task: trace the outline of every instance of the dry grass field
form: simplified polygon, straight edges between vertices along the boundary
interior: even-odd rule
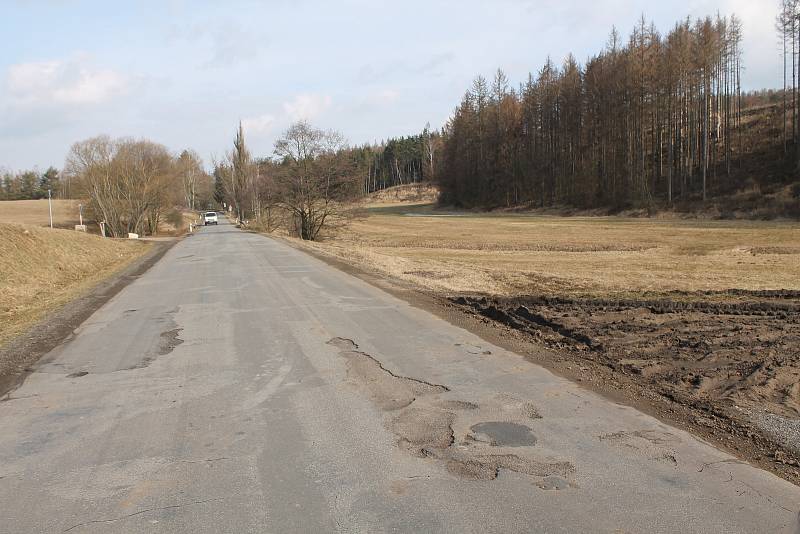
[[[10,223],[40,226],[49,226],[48,200],[38,200],[0,201],[0,223]],[[53,204],[53,210],[54,228],[74,228],[74,225],[79,224],[79,200],[66,200],[54,199]]]
[[[637,297],[675,291],[687,292],[732,289],[800,289],[800,224],[779,222],[721,221],[469,214],[440,212],[427,205],[394,205],[370,208],[370,217],[357,221],[335,238],[306,246],[347,261],[432,290],[451,293],[481,293],[505,296],[526,294],[592,297]]]
[[[120,269],[147,250],[149,245],[145,242],[104,239],[72,230],[52,230],[35,226],[0,223],[0,344],[21,333],[46,314]]]

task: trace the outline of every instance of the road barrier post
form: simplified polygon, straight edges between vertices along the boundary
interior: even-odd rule
[[[51,189],[48,189],[48,201],[49,211],[50,227],[52,230],[53,226],[52,203],[51,193]]]

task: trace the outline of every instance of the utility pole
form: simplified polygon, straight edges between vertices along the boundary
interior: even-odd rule
[[[52,230],[53,226],[52,203],[51,193],[51,189],[48,189],[48,199],[49,211],[50,227]]]

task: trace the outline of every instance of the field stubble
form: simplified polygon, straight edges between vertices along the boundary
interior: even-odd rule
[[[537,216],[485,216],[437,212],[425,206],[374,208],[371,217],[357,221],[334,239],[310,246],[321,251],[436,291],[504,296],[537,295],[596,297],[631,297],[679,292],[718,291],[730,289],[800,289],[800,225],[792,223],[733,222]]]
[[[0,201],[0,223],[17,224],[45,227],[49,227],[50,221],[48,199],[32,200]],[[53,228],[72,229],[81,222],[79,206],[83,205],[83,222],[87,227],[87,232],[100,235],[100,228],[98,222],[94,219],[94,215],[88,207],[88,200],[62,199],[52,199]],[[197,224],[201,219],[200,212],[179,208],[175,208],[162,214],[158,229],[158,235],[182,235],[187,232],[189,223]]]
[[[0,223],[24,224],[38,226],[49,226],[49,212],[48,199],[38,200],[0,201]],[[79,223],[80,218],[79,214],[81,201],[75,200],[53,199],[52,203],[54,228],[72,228]],[[86,212],[83,217],[86,218]]]

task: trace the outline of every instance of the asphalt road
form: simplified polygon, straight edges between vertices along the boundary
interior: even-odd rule
[[[685,433],[630,408],[610,402],[280,242],[239,231],[224,220],[177,244],[152,268],[97,311],[38,366],[25,383],[0,404],[0,531],[5,532],[616,532],[797,532],[800,488],[739,461]]]

